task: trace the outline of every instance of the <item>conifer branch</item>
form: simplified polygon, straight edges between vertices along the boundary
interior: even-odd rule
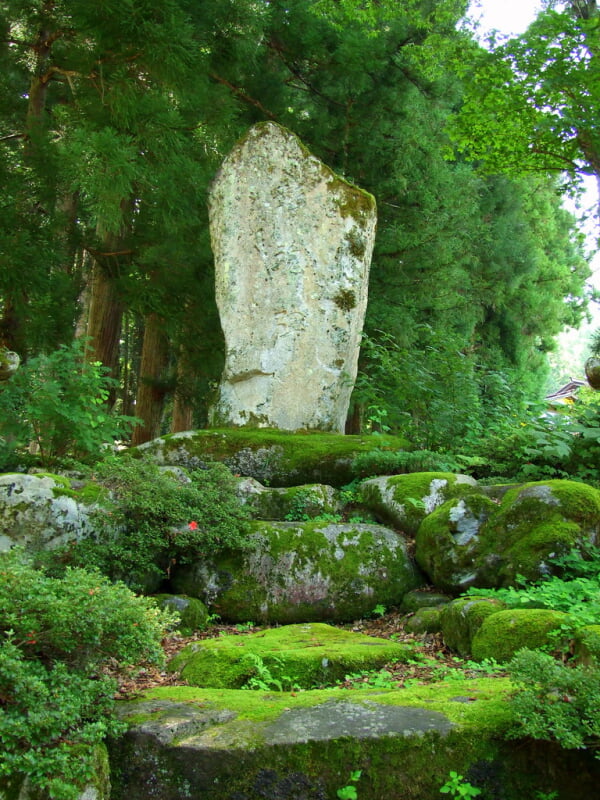
[[[241,88],[236,86],[223,77],[211,72],[209,77],[228,88],[245,102],[257,108],[271,120],[276,120],[276,115],[270,111],[258,100],[250,96]]]

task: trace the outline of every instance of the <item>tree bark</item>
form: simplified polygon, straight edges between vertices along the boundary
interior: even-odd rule
[[[169,354],[168,341],[164,331],[164,323],[156,313],[151,313],[145,317],[145,327],[135,411],[135,415],[143,420],[143,424],[134,429],[132,439],[132,445],[138,445],[155,438],[160,434],[160,424],[167,390],[165,380]]]
[[[193,427],[193,408],[190,403],[188,395],[185,390],[189,368],[188,361],[184,349],[180,348],[177,367],[177,387],[175,392],[171,428],[171,433],[191,430]]]

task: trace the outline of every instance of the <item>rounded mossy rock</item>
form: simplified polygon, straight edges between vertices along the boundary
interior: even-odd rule
[[[209,616],[209,612],[205,604],[197,598],[180,595],[161,594],[153,597],[160,608],[164,608],[170,611],[176,611],[180,619],[179,629],[182,634],[186,636],[194,632],[203,630],[207,627]]]
[[[180,671],[182,677],[189,685],[218,688],[241,688],[253,679],[262,683],[262,688],[273,690],[310,689],[333,684],[344,679],[347,674],[368,670],[379,670],[391,661],[406,661],[413,651],[406,645],[340,629],[321,623],[306,623],[279,627],[241,636],[227,636],[193,643],[180,652],[169,664],[168,671]]]
[[[406,594],[403,599],[400,608],[401,611],[407,613],[414,612],[421,608],[428,607],[438,607],[451,602],[452,598],[451,596],[434,591],[429,588],[423,589],[416,589]]]
[[[477,481],[469,476],[442,472],[424,472],[389,476],[383,476],[366,480],[360,486],[360,499],[365,506],[375,512],[381,520],[400,529],[406,534],[415,535],[422,521],[439,506],[452,497],[462,496],[473,491]]]
[[[600,665],[600,625],[585,625],[574,632],[573,640],[573,651],[575,660],[578,664],[582,664],[590,666],[596,666]]]
[[[487,617],[476,632],[472,641],[472,656],[475,661],[494,659],[501,663],[509,661],[521,648],[536,649],[552,643],[552,633],[559,630],[568,619],[568,615],[562,612],[545,609],[535,609],[508,609],[500,611]]]
[[[529,580],[538,580],[552,574],[553,568],[549,560],[579,547],[585,548],[598,541],[600,534],[600,490],[579,482],[558,479],[527,483],[508,490],[503,497],[498,512],[484,525],[485,547],[486,554],[499,553],[502,558],[492,566],[486,577],[488,586],[505,586],[513,584],[518,574]]]
[[[497,557],[495,552],[482,554],[481,529],[490,516],[497,512],[498,506],[491,498],[479,493],[473,492],[466,496],[449,500],[436,509],[422,521],[415,538],[415,557],[420,567],[438,589],[454,594],[464,591],[472,586],[488,586],[481,574],[489,564],[493,569]]]
[[[300,521],[324,515],[335,516],[341,513],[343,506],[340,491],[330,486],[319,484],[310,484],[292,487],[271,488],[263,486],[253,478],[239,479],[237,493],[243,504],[248,510],[252,518],[270,521]]]
[[[479,597],[465,597],[459,598],[444,606],[440,612],[440,625],[445,645],[463,657],[471,655],[473,638],[485,620],[489,617],[505,609],[505,604],[496,599]]]
[[[355,476],[352,463],[357,455],[377,449],[390,450],[401,450],[409,448],[407,441],[400,437],[381,435],[374,441],[373,436],[365,436],[312,432],[290,432],[259,428],[232,428],[228,429],[187,431],[159,438],[130,450],[132,455],[152,459],[160,465],[174,465],[192,469],[202,468],[213,462],[221,462],[227,465],[234,474],[254,478],[262,483],[277,487],[297,486],[301,484],[324,483],[338,488],[349,483]]]
[[[441,609],[438,607],[420,607],[404,621],[404,629],[409,632],[414,634],[433,633],[441,632]]]
[[[48,473],[30,474],[6,473],[0,475],[0,551],[19,546],[32,551],[54,548],[82,538],[93,533],[92,513],[103,500],[107,500],[108,493],[92,482],[75,489],[73,483],[66,477]]]
[[[438,588],[456,594],[470,587],[495,588],[514,585],[519,574],[530,580],[538,580],[552,573],[551,559],[574,548],[585,547],[597,541],[600,531],[600,491],[584,484],[566,480],[550,480],[523,484],[508,488],[497,498],[476,492],[461,498],[450,500],[424,519],[417,533],[415,556],[418,564]]]
[[[379,525],[318,522],[277,522],[255,521],[251,523],[250,545],[246,550],[229,552],[179,567],[173,576],[172,584],[175,591],[200,598],[224,619],[240,623],[250,619],[263,623],[285,623],[327,621],[351,621],[367,615],[379,604],[389,607],[399,604],[405,594],[423,583],[420,573],[409,556],[405,540],[394,531]]]

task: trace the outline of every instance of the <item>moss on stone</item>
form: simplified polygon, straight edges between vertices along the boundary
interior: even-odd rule
[[[499,510],[485,527],[485,554],[502,553],[502,561],[494,566],[497,586],[512,585],[518,573],[530,580],[538,580],[552,570],[549,559],[569,551],[575,547],[593,542],[600,533],[600,491],[584,484],[565,480],[551,480],[529,483],[509,489],[504,496]]]
[[[159,607],[166,608],[170,611],[175,611],[178,613],[180,620],[179,630],[184,636],[188,636],[197,631],[203,630],[207,627],[209,615],[208,609],[199,599],[182,595],[158,594],[153,598]]]
[[[345,289],[342,289],[335,295],[333,299],[336,305],[343,311],[351,311],[356,305],[356,296],[354,291]]]
[[[321,800],[335,796],[352,770],[363,770],[357,790],[361,800],[400,798],[404,800],[435,800],[451,769],[482,789],[482,796],[516,800],[533,797],[537,791],[560,790],[560,800],[586,800],[593,795],[600,775],[600,767],[591,754],[562,751],[545,741],[538,747],[522,741],[506,742],[502,739],[512,724],[510,697],[514,689],[507,679],[468,679],[399,690],[329,690],[277,693],[161,686],[137,701],[119,705],[124,719],[137,723],[113,747],[113,800],[143,800],[154,795],[179,800],[198,795],[216,800],[280,798],[284,800]],[[400,731],[391,735],[351,736],[332,729],[324,738],[313,738],[299,725],[294,739],[282,745],[269,742],[269,731],[287,718],[304,719],[320,706],[324,712],[347,703],[367,709],[390,706],[438,712],[454,726],[450,730],[419,733]],[[575,791],[571,775],[579,775]],[[199,718],[195,723],[186,708]]]
[[[488,586],[482,574],[485,570],[486,562],[481,557],[482,543],[479,533],[486,520],[497,511],[497,506],[493,500],[472,489],[459,499],[453,498],[444,503],[425,518],[417,531],[415,555],[417,562],[435,586],[441,590],[455,594],[465,590],[472,586]]]
[[[368,452],[375,447],[371,436],[349,436],[332,433],[306,432],[288,432],[262,428],[244,428],[193,431],[162,437],[130,451],[134,456],[151,458],[160,464],[171,464],[196,469],[212,462],[223,462],[235,473],[252,477],[266,484],[282,487],[319,482],[339,487],[349,483],[354,477],[352,462],[358,453]],[[407,449],[408,444],[404,438],[383,435],[377,437],[377,447],[389,450]]]
[[[423,472],[373,478],[365,481],[360,486],[361,502],[379,515],[381,519],[394,525],[409,535],[415,535],[424,519],[449,498],[471,494],[475,489],[475,481],[470,477],[444,472]]]
[[[335,515],[340,513],[343,507],[339,491],[332,487],[320,484],[307,484],[293,487],[273,488],[265,488],[261,491],[249,494],[245,503],[251,514],[255,519],[277,521],[289,520],[291,521],[307,519],[323,515]]]
[[[414,612],[423,607],[436,607],[444,605],[452,600],[451,596],[434,591],[427,587],[423,589],[416,589],[406,594],[401,602],[400,610],[407,613]]]
[[[182,568],[174,575],[173,584],[177,591],[203,598],[205,587],[210,586],[213,594],[206,602],[225,619],[241,622],[247,619],[268,623],[283,623],[354,620],[367,614],[378,604],[389,606],[398,605],[405,593],[423,584],[421,577],[408,556],[405,542],[394,531],[372,524],[330,523],[317,521],[296,523],[254,521],[252,525],[251,547],[243,552],[231,552],[218,556],[212,565],[201,564]]]
[[[343,679],[347,673],[382,668],[387,662],[408,660],[412,650],[406,645],[347,631],[320,623],[307,623],[274,628],[243,636],[230,636],[193,643],[184,649],[169,665],[170,670],[181,671],[182,676],[190,685],[221,688],[239,688],[258,672],[253,658],[257,656],[267,668],[273,678],[281,680],[288,686],[295,684],[306,690],[323,684],[329,685]]]
[[[412,615],[405,620],[404,625],[405,630],[409,632],[418,634],[423,633],[436,633],[441,631],[441,609],[434,607],[421,607],[415,611]]]
[[[452,650],[463,656],[469,656],[472,652],[472,644],[474,636],[487,618],[505,609],[505,604],[498,600],[491,598],[463,597],[453,601],[442,608],[440,618],[441,628],[445,644]]]
[[[552,640],[551,634],[561,628],[568,618],[567,614],[545,609],[506,609],[488,616],[474,635],[472,642],[472,656],[476,661],[492,658],[499,662],[509,661],[516,652],[522,648],[535,649],[549,645]]]

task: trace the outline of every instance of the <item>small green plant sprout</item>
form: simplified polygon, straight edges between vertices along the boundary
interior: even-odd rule
[[[358,796],[357,789],[353,784],[358,782],[362,774],[362,770],[357,770],[350,773],[348,785],[344,786],[337,790],[337,797],[341,800],[357,800]]]
[[[382,617],[385,615],[386,611],[386,607],[382,604],[377,604],[374,608],[371,613],[374,616],[378,617]]]
[[[250,630],[255,627],[254,622],[252,621],[247,621],[242,623],[237,623],[235,626],[236,630],[242,633]]]
[[[449,794],[453,797],[464,798],[473,798],[478,796],[481,794],[481,790],[475,787],[464,779],[463,776],[454,771],[450,771],[449,778],[439,791],[443,794]]]
[[[301,690],[296,678],[285,675],[278,676],[273,674],[268,665],[266,665],[260,655],[253,653],[248,653],[244,658],[250,663],[254,671],[253,675],[249,677],[245,684],[241,688],[243,689],[270,692],[274,691],[283,692],[287,691],[294,692]],[[276,657],[272,657],[278,668],[283,667],[283,661]]]

